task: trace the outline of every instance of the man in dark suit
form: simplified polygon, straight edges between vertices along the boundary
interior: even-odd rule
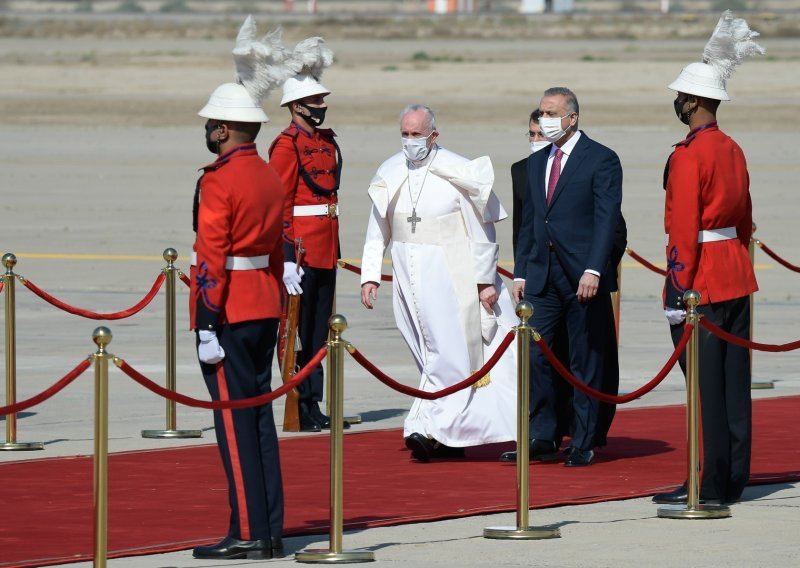
[[[535,308],[531,323],[550,345],[560,324],[566,325],[569,342],[570,371],[591,388],[602,390],[609,322],[611,316],[609,295],[617,286],[612,250],[619,221],[622,192],[622,169],[617,155],[578,130],[579,109],[577,99],[570,89],[557,87],[546,90],[539,105],[541,130],[552,144],[548,150],[533,154],[527,161],[528,184],[515,257],[514,297],[529,300]],[[559,434],[554,372],[540,349],[531,345],[530,459],[546,460],[557,458]],[[591,465],[598,431],[599,402],[575,391],[572,405],[574,416],[572,443],[564,465],[571,467]]]
[[[538,151],[548,148],[550,144],[541,133],[538,121],[540,114],[537,107],[530,115],[527,135],[530,143],[531,151],[529,156],[512,164],[511,169],[513,202],[512,221],[512,245],[515,255],[517,246],[519,230],[524,212],[524,198],[528,190],[528,178],[527,171],[529,158]],[[619,379],[618,348],[616,334],[616,325],[610,296],[597,299],[608,304],[605,308],[606,318],[604,365],[601,391],[607,394],[618,395]],[[557,427],[554,442],[558,448],[564,436],[571,435],[573,418],[573,388],[559,374],[553,376]],[[594,447],[605,446],[607,442],[607,435],[615,414],[616,404],[600,403],[597,427],[595,432]],[[565,366],[569,368],[569,344],[566,326],[563,321],[556,329],[550,348]],[[618,266],[627,246],[627,229],[624,217],[620,214],[611,254],[613,266]],[[513,461],[517,458],[515,452],[506,452],[500,458],[504,461]],[[521,291],[515,302],[523,300]]]

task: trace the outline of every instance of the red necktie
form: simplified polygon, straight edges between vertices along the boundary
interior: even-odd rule
[[[560,177],[561,165],[561,159],[564,153],[560,148],[557,147],[551,169],[547,187],[546,202],[548,206],[549,206],[553,196],[555,188]]]

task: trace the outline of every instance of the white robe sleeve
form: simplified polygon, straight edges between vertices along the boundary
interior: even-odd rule
[[[473,268],[477,284],[494,284],[495,280],[497,264],[499,257],[499,247],[496,243],[496,231],[493,222],[486,222],[479,216],[473,203],[468,198],[461,196],[461,209],[466,228],[470,241]]]
[[[361,284],[368,282],[374,282],[380,285],[381,279],[381,271],[385,249],[388,244],[391,237],[391,231],[386,218],[381,216],[375,205],[372,205],[370,214],[362,257],[361,266]]]

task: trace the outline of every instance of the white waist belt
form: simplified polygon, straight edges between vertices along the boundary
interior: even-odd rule
[[[293,207],[293,216],[327,216],[335,219],[339,214],[338,204],[321,204],[317,205],[302,205]]]
[[[260,255],[262,256],[246,257],[237,257],[229,256],[227,257],[225,266],[226,270],[253,270],[267,268],[269,265],[269,255]],[[191,266],[197,266],[197,257],[196,252],[191,252]]]
[[[704,243],[722,241],[736,239],[737,237],[736,227],[726,227],[721,229],[699,230],[697,243]],[[665,233],[665,244],[669,244],[669,235]]]

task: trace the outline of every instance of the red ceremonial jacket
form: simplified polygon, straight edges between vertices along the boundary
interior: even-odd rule
[[[665,174],[665,231],[667,235],[666,251],[668,268],[663,298],[665,307],[683,307],[682,296],[687,289],[697,290],[701,295],[701,304],[715,303],[747,296],[758,289],[748,249],[752,231],[752,205],[749,190],[749,176],[744,155],[740,147],[719,129],[715,121],[692,130],[685,140],[678,143],[667,164],[668,170]],[[736,227],[736,239],[698,243],[698,232],[723,228]]]
[[[280,179],[273,169],[258,154],[255,144],[244,144],[231,150],[206,167],[199,182],[199,206],[197,210],[197,233],[194,248],[196,255],[196,266],[191,267],[190,325],[192,329],[214,329],[221,324],[280,317],[283,263],[281,234],[284,194]],[[270,255],[268,268],[249,270],[226,270],[226,257],[251,257]]]
[[[284,255],[286,260],[296,262],[295,249],[296,239],[301,238],[305,252],[302,265],[316,268],[331,269],[335,267],[339,257],[338,218],[334,215],[294,216],[294,206],[314,205],[335,206],[341,171],[341,155],[334,139],[335,133],[329,129],[317,129],[310,134],[293,122],[273,142],[269,150],[270,162],[280,176],[286,195],[283,224]]]

